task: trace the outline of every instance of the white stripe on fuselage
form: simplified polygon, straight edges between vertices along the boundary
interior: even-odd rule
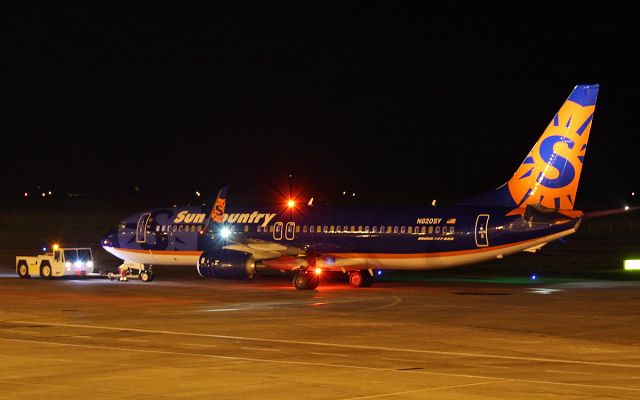
[[[143,251],[138,250],[134,251],[120,248],[108,247],[103,246],[104,249],[120,259],[137,263],[163,265],[190,266],[196,266],[201,252],[187,251],[183,252],[184,254],[178,251],[171,252],[170,254],[163,254],[162,252]]]

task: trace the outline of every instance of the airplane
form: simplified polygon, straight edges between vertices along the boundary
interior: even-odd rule
[[[152,264],[195,266],[201,277],[230,277],[236,274],[252,278],[265,269],[295,272],[293,284],[298,290],[313,290],[318,286],[321,274],[326,271],[340,271],[348,275],[352,287],[368,287],[373,283],[375,270],[425,270],[447,268],[490,260],[521,252],[536,252],[548,243],[576,232],[585,216],[582,211],[573,210],[599,90],[599,84],[582,84],[575,87],[511,178],[498,188],[449,206],[360,207],[352,206],[322,206],[291,203],[277,207],[233,207],[227,203],[227,187],[221,190],[212,209],[202,206],[175,207],[146,210],[123,219],[117,230],[102,238],[101,245],[105,250],[135,267],[148,271]]]

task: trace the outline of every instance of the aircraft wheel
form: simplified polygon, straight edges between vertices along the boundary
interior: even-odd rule
[[[293,283],[296,289],[301,290],[312,290],[318,287],[319,281],[319,277],[315,275],[306,273],[305,272],[301,272],[296,274],[293,280]]]
[[[30,278],[30,276],[28,273],[28,266],[26,262],[22,261],[18,264],[18,274],[20,278],[25,278],[23,279]]]
[[[367,278],[363,275],[367,274],[360,271],[353,271],[349,276],[349,282],[350,286],[355,287],[365,287],[365,283]]]
[[[308,280],[307,287],[308,290],[312,290],[316,289],[319,284],[319,275],[313,274],[309,274],[311,275]]]
[[[42,278],[47,279],[51,279],[52,277],[52,271],[51,267],[49,263],[45,261],[40,266],[40,274]]]
[[[363,279],[362,283],[362,287],[371,287],[373,283],[373,277],[368,271],[364,271],[360,274],[362,274],[362,279]]]
[[[153,276],[151,272],[147,270],[142,270],[140,274],[140,279],[144,282],[148,282],[152,281],[153,277],[152,279]]]

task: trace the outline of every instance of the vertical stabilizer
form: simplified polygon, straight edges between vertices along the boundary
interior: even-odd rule
[[[595,108],[599,84],[577,85],[545,130],[510,180],[499,188],[463,202],[465,204],[492,205],[514,207],[523,207],[536,204],[551,208],[573,209]]]

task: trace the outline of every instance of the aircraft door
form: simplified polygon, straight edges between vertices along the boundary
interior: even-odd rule
[[[274,240],[281,240],[283,236],[283,222],[278,222],[274,224],[273,236]]]
[[[293,240],[295,235],[295,222],[288,222],[286,225],[285,232],[285,236],[286,240]]]
[[[475,241],[477,247],[484,247],[489,246],[488,231],[489,214],[480,214],[477,218],[475,228]]]
[[[136,242],[138,243],[142,243],[146,242],[146,238],[147,226],[149,219],[151,215],[150,213],[143,213],[139,218],[137,225],[136,236]]]

